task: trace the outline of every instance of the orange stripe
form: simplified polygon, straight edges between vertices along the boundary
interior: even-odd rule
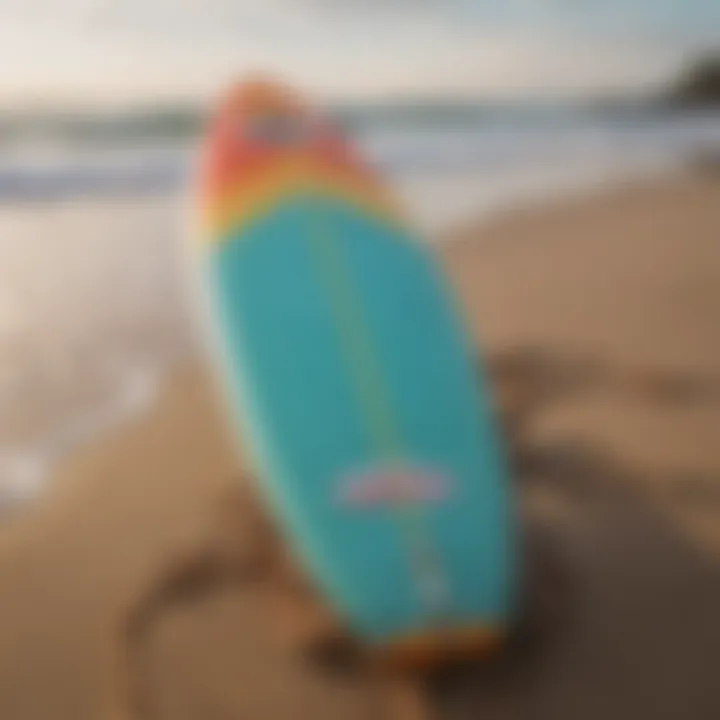
[[[309,191],[337,199],[352,205],[395,226],[402,226],[401,214],[389,196],[380,185],[369,180],[364,174],[315,160],[306,156],[293,156],[281,163],[275,164],[261,175],[256,175],[250,179],[242,179],[220,193],[216,192],[205,203],[204,220],[209,241],[216,242],[225,238],[230,231],[239,231],[269,211],[283,200]]]
[[[410,671],[421,672],[454,662],[482,659],[489,656],[501,648],[506,637],[506,631],[501,627],[478,625],[445,628],[404,636],[390,642],[374,650],[372,656],[374,661],[379,665],[390,670],[405,672]]]

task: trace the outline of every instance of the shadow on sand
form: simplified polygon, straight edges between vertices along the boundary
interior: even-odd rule
[[[565,442],[539,443],[532,439],[532,425],[546,407],[577,393],[619,392],[662,407],[719,401],[720,385],[716,378],[702,378],[604,366],[595,360],[521,348],[490,359],[489,370],[501,410],[518,490],[525,549],[525,607],[518,631],[497,657],[476,667],[454,668],[425,681],[440,717],[450,720],[525,718],[536,720],[645,720],[710,720],[720,717],[720,689],[716,678],[720,662],[720,568],[716,559],[695,547],[675,530],[644,489],[646,485],[600,448]],[[253,548],[271,548],[269,536],[257,543],[249,537],[267,532],[250,519],[248,500],[239,496],[223,504],[224,519],[218,521],[218,537],[192,557],[180,558],[131,609],[121,635],[127,640],[124,661],[128,680],[129,720],[154,720],[160,716],[153,707],[153,641],[155,624],[168,614],[222,591],[226,585],[243,585],[267,576],[268,556],[260,557]],[[703,503],[720,515],[720,483],[716,478],[676,477],[677,502]],[[357,667],[344,661],[338,682],[360,682]],[[350,655],[339,652],[330,657],[338,663]]]

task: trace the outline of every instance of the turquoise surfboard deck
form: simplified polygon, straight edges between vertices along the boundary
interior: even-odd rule
[[[220,341],[220,363],[243,440],[257,467],[258,481],[293,551],[327,602],[367,644],[381,646],[403,637],[424,636],[447,628],[482,627],[502,629],[512,618],[516,573],[511,502],[508,479],[490,407],[489,393],[446,283],[430,251],[403,228],[321,189],[300,189],[280,197],[250,221],[223,229],[202,255],[215,329]]]

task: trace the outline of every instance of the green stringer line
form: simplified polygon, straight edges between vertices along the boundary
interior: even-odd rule
[[[394,411],[390,392],[374,347],[365,313],[354,289],[349,263],[320,208],[317,197],[310,197],[316,206],[308,238],[308,243],[328,292],[337,330],[348,362],[357,400],[370,432],[372,440],[383,459],[390,461],[402,460],[407,456],[406,444]],[[411,573],[415,578],[421,598],[433,616],[439,618],[447,615],[451,600],[446,576],[428,528],[417,505],[409,505],[393,512],[409,552]]]

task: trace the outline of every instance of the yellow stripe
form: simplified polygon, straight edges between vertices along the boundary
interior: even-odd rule
[[[204,212],[206,228],[205,236],[214,243],[226,239],[231,232],[235,235],[261,217],[270,213],[279,203],[302,193],[311,177],[314,189],[322,195],[340,200],[382,220],[385,224],[404,230],[401,212],[381,188],[373,185],[363,178],[356,178],[344,172],[333,172],[328,168],[320,168],[314,175],[312,164],[306,159],[294,157],[273,168],[272,172],[249,183],[244,182],[227,192],[217,202],[210,202]]]
[[[352,291],[352,283],[345,260],[336,240],[329,235],[326,225],[318,221],[310,233],[310,245],[313,250],[333,300],[331,304],[336,316],[336,325],[342,336],[342,345],[348,349],[347,354],[357,386],[356,396],[364,409],[364,414],[369,423],[375,444],[388,459],[400,456],[404,443],[396,424],[392,420],[392,408],[380,365],[367,336],[367,322],[361,307]]]
[[[316,223],[311,229],[309,241],[333,301],[331,305],[336,316],[336,325],[342,337],[342,345],[348,349],[347,355],[356,387],[356,396],[362,408],[374,442],[384,458],[391,461],[404,459],[406,445],[393,410],[390,390],[385,382],[380,362],[375,353],[368,329],[369,325],[358,300],[352,290],[353,284],[348,264],[336,239],[331,236],[327,226],[315,215]],[[422,601],[434,615],[445,613],[449,601],[445,575],[428,531],[423,521],[422,511],[418,505],[410,505],[394,513],[411,552],[411,574],[415,576]]]

